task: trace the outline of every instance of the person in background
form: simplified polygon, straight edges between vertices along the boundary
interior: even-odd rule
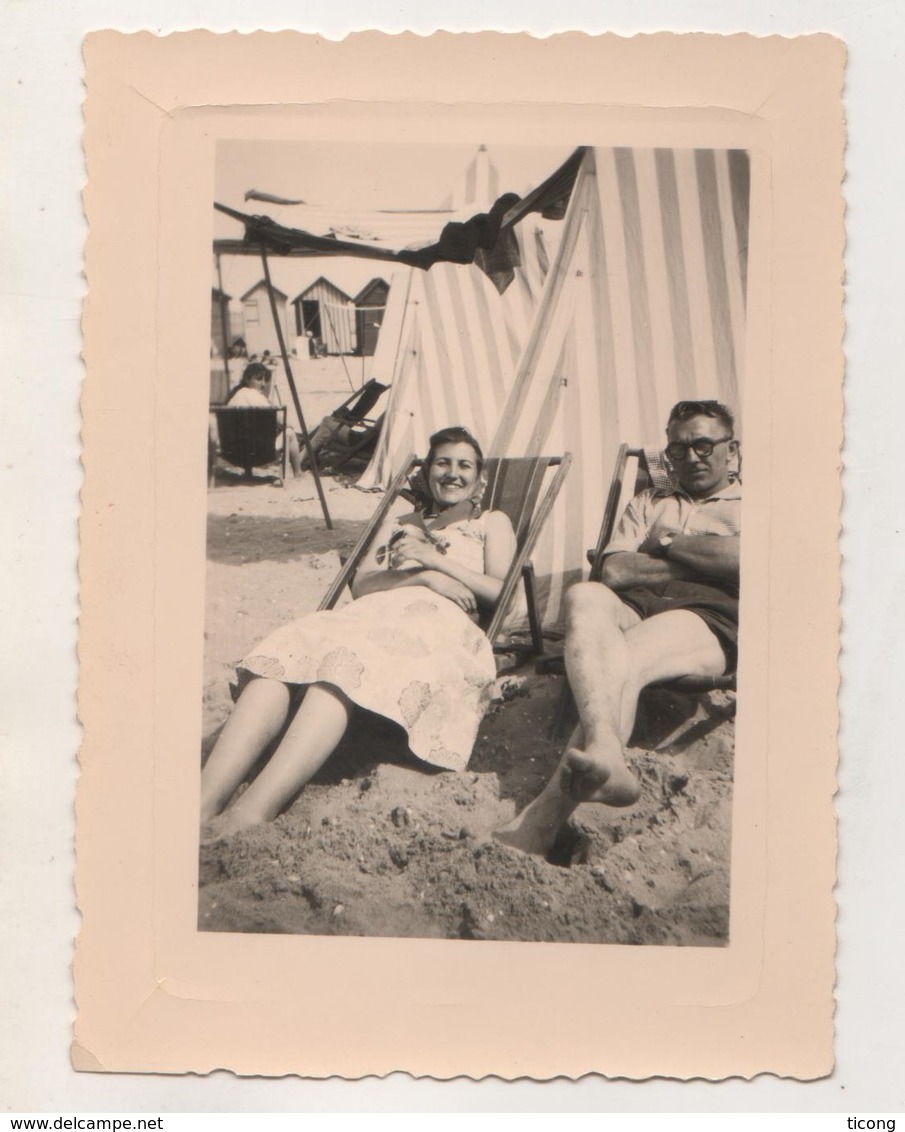
[[[265,364],[254,362],[245,367],[240,383],[232,392],[227,402],[227,407],[256,407],[271,408],[271,371]],[[287,453],[294,477],[301,474],[301,462],[298,438],[294,430],[287,425],[285,432],[284,443],[288,444]]]

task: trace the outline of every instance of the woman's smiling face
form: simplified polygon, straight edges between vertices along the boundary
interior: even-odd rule
[[[442,444],[437,448],[428,471],[428,485],[433,498],[439,506],[443,508],[452,506],[462,501],[470,499],[479,476],[479,466],[476,452],[472,446],[465,442]]]

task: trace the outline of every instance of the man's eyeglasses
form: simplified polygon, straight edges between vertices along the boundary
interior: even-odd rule
[[[711,456],[716,446],[734,439],[731,437],[725,437],[715,440],[707,438],[699,438],[689,443],[673,442],[666,446],[665,453],[668,459],[674,463],[681,463],[686,459],[689,449],[693,450],[696,456],[703,459]]]

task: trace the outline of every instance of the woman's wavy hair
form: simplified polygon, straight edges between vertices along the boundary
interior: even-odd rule
[[[270,371],[266,365],[257,362],[253,362],[246,366],[242,374],[240,382],[240,387],[246,386],[252,379],[261,377],[266,380],[270,380]]]
[[[484,457],[480,444],[464,426],[452,426],[439,430],[430,437],[428,452],[419,469],[410,480],[404,496],[414,502],[418,511],[431,513],[435,505],[428,483],[427,473],[436,456],[437,450],[445,444],[467,443],[475,452],[478,475],[471,501],[474,517],[480,514],[481,502],[486,486],[486,480],[483,473]]]
[[[464,426],[452,426],[440,430],[432,435],[429,439],[429,447],[427,455],[424,461],[424,467],[429,468],[435,459],[437,450],[443,445],[450,444],[465,443],[472,447],[476,455],[478,474],[483,470],[484,458],[480,444]]]

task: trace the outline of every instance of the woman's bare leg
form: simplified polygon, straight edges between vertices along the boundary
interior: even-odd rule
[[[222,836],[274,819],[293,799],[333,752],[345,733],[352,709],[351,703],[343,693],[331,686],[316,683],[308,688],[303,701],[276,750],[263,769],[230,809],[210,827],[209,834]]]
[[[287,452],[292,472],[294,477],[298,477],[301,473],[301,458],[299,445],[297,436],[295,432],[291,427],[287,427],[284,442],[288,444]]]
[[[201,786],[201,821],[205,822],[222,811],[265,749],[279,734],[287,721],[290,699],[289,688],[280,681],[257,677],[245,686],[216,743],[202,771]]]

